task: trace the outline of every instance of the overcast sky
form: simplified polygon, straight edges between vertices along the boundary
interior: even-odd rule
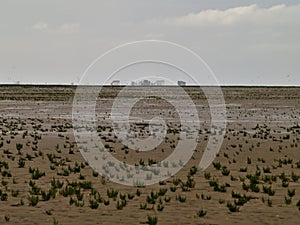
[[[77,83],[85,70],[95,58],[116,46],[129,42],[147,39],[156,39],[174,42],[184,46],[196,52],[212,68],[220,84],[273,85],[300,85],[300,2],[296,0],[279,1],[263,0],[257,1],[241,0],[180,0],[92,0],[87,1],[65,0],[1,0],[0,9],[0,83],[9,83],[19,81],[23,83]]]

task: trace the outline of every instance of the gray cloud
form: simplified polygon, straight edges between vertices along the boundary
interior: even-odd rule
[[[259,7],[256,3],[248,6],[242,6],[230,8],[224,10],[212,9],[201,11],[197,13],[190,13],[187,15],[177,17],[160,19],[156,20],[152,20],[153,23],[162,23],[167,25],[184,26],[196,27],[201,26],[230,26],[237,25],[254,24],[258,26],[288,25],[295,24],[300,25],[300,5],[295,5],[287,6],[283,4],[272,6],[268,8]]]
[[[33,25],[32,24],[32,29],[37,30],[44,30],[48,28],[48,24],[43,22],[39,22],[37,23]]]
[[[35,30],[37,30],[45,32],[45,31],[51,33],[58,33],[69,34],[78,33],[80,30],[80,24],[78,23],[65,23],[58,26],[54,27],[49,26],[47,23],[41,22],[39,22],[33,25],[32,24],[32,29]]]

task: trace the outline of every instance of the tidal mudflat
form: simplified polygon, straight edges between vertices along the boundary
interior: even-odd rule
[[[200,126],[198,141],[193,157],[177,174],[164,181],[146,187],[142,185],[126,186],[112,182],[92,169],[82,156],[75,140],[72,119],[72,107],[75,87],[69,86],[0,86],[0,224],[154,224],[297,224],[300,213],[300,88],[286,87],[222,87],[226,104],[227,114],[227,126],[222,147],[212,164],[204,171],[196,171],[209,137],[210,111],[205,97],[198,87],[184,87],[193,101],[199,114]],[[149,136],[147,121],[158,115],[166,121],[168,130],[164,141],[152,151],[143,152],[133,150],[122,144],[115,135],[110,118],[112,105],[121,87],[105,87],[100,94],[96,109],[97,113],[97,132],[103,143],[117,160],[133,165],[153,165],[172,153],[179,140],[180,127],[178,116],[173,106],[162,99],[153,97],[139,101],[132,109],[131,129],[141,138]],[[141,87],[132,88],[132,95],[139,93]],[[158,89],[167,89],[176,87],[152,87]],[[173,96],[179,100],[181,96]]]

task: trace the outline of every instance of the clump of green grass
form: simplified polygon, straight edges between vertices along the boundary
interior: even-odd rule
[[[18,167],[20,168],[24,168],[25,166],[25,160],[22,158],[20,158],[18,162]]]
[[[285,203],[286,205],[290,205],[292,201],[292,198],[286,197],[285,195]]]
[[[270,196],[274,196],[275,194],[275,190],[272,189],[270,185],[269,187],[263,186],[263,192],[269,195]]]
[[[161,189],[163,188],[161,188],[158,193],[159,196],[163,196],[167,193],[167,189],[165,188]]]
[[[55,218],[53,218],[53,225],[58,225],[59,223],[57,219]]]
[[[198,216],[196,217],[202,218],[200,217],[204,217],[207,213],[208,212],[202,209],[199,211],[198,211],[196,215]]]
[[[152,191],[151,192],[149,196],[148,194],[146,200],[148,204],[155,204],[156,201],[158,197],[158,194]]]
[[[297,176],[294,172],[292,172],[291,177],[293,181],[293,182],[297,182],[299,178],[298,174]]]
[[[210,180],[211,176],[212,175],[208,172],[203,174],[205,175],[204,176],[206,180]]]
[[[37,180],[42,177],[45,176],[45,172],[41,172],[38,168],[36,169],[33,168],[33,170],[30,166],[29,171],[32,175],[32,179],[35,180]]]
[[[140,203],[140,209],[144,209],[143,210],[147,209],[147,203],[143,203],[145,204]]]
[[[167,196],[166,195],[164,199],[166,203],[170,202],[171,198],[172,197]]]
[[[213,162],[213,165],[215,169],[220,170],[221,168],[221,163],[219,162]]]
[[[298,200],[298,203],[297,201],[296,205],[300,211],[300,200]]]
[[[295,189],[290,189],[292,190],[288,189],[288,195],[289,197],[293,197],[295,194]]]
[[[89,201],[89,207],[92,209],[97,209],[99,207],[99,203],[95,200],[91,199]]]
[[[117,201],[117,203],[116,207],[118,210],[122,210],[127,204],[127,201],[125,200],[120,200],[122,201]]]
[[[162,185],[166,185],[166,182],[164,181],[159,181],[159,185],[164,186]]]
[[[105,200],[103,201],[105,202],[103,202],[105,206],[108,206],[110,203],[109,199]]]
[[[149,216],[148,214],[147,218],[147,222],[145,222],[149,225],[156,225],[158,223],[158,219],[157,216]]]
[[[92,189],[92,182],[90,181],[82,181],[84,182],[79,182],[79,187],[85,189]]]
[[[171,192],[175,192],[177,189],[177,187],[175,186],[171,186],[170,189]]]
[[[98,177],[99,173],[98,172],[93,170],[93,174],[92,172],[93,177]]]
[[[220,203],[218,204],[224,204],[225,202],[225,200],[221,199],[220,198],[218,202]]]
[[[36,206],[37,205],[39,201],[39,197],[37,196],[30,196],[28,197],[29,205],[30,206]]]
[[[186,196],[178,195],[176,196],[176,200],[177,200],[182,203],[186,202]]]
[[[19,191],[17,190],[12,190],[11,193],[12,191],[12,196],[15,197],[17,197],[19,195]]]
[[[115,201],[117,197],[119,192],[117,190],[111,189],[107,189],[107,195],[109,198],[113,198]]]
[[[136,195],[139,196],[141,195],[141,193],[139,189],[136,190]]]
[[[263,167],[263,172],[266,173],[271,173],[271,171],[270,167]]]
[[[157,210],[157,211],[161,211],[159,212],[163,211],[164,207],[163,205],[159,204],[158,203]]]
[[[207,195],[201,194],[201,199],[204,200],[211,200],[212,197],[209,195]],[[197,196],[196,195],[196,197],[197,197]]]
[[[10,216],[9,215],[5,215],[4,218],[6,222],[9,222],[10,220]]]
[[[48,192],[44,191],[41,191],[42,199],[43,201],[47,201],[51,199],[51,198],[54,199],[56,197],[57,189],[53,188],[50,188]]]
[[[222,175],[227,176],[230,174],[230,170],[225,166],[223,166],[222,169]]]
[[[0,190],[0,200],[3,201],[7,201],[8,199],[8,194],[6,192],[2,192],[2,190]]]
[[[45,210],[46,215],[52,215],[52,210]]]
[[[57,189],[55,188],[59,189],[63,187],[64,183],[65,182],[60,182],[60,181],[55,179],[54,177],[51,181],[51,187]]]
[[[214,188],[214,191],[221,192],[225,192],[227,191],[226,186],[227,185],[221,185],[217,182],[219,181],[213,180],[212,179],[209,183],[210,186]]]
[[[196,166],[194,166],[190,168],[188,175],[190,176],[194,176],[197,172],[198,170]]]
[[[172,181],[175,186],[179,185],[181,183],[181,179],[179,178],[174,178],[173,181]]]
[[[231,211],[229,212],[239,212],[239,207],[236,207],[238,206],[234,203],[232,203],[228,202],[227,204],[227,208]]]
[[[129,200],[132,200],[133,199],[135,195],[133,194],[127,193],[127,196]]]
[[[251,164],[251,158],[249,157],[247,157],[247,164]]]
[[[269,199],[268,198],[267,203],[269,207],[272,207],[272,201],[273,200]]]

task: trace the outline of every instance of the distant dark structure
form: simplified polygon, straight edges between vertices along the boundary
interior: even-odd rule
[[[152,84],[157,86],[161,86],[165,85],[165,81],[163,80],[157,80]]]
[[[179,81],[177,82],[178,86],[186,86],[186,82],[183,81]]]
[[[120,85],[120,80],[113,80],[111,83],[112,86],[116,86]]]
[[[140,83],[141,86],[150,86],[151,85],[151,81],[147,80],[142,80]]]

